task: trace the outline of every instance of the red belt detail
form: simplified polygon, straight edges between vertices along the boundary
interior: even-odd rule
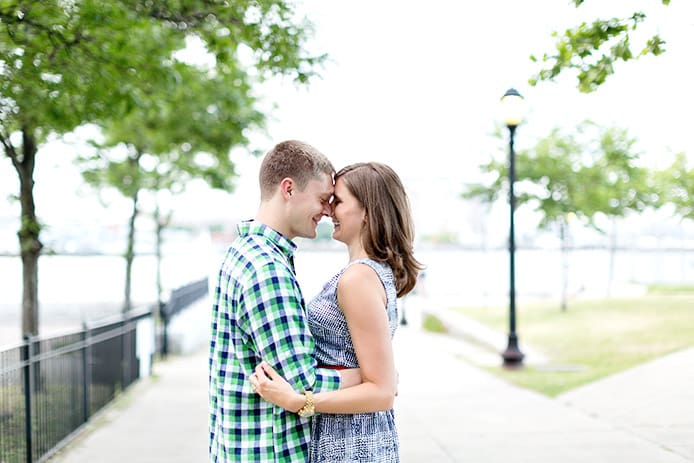
[[[349,368],[344,366],[330,365],[318,365],[318,368],[332,369],[335,370],[344,370]]]

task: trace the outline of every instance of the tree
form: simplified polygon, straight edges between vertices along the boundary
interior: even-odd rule
[[[37,216],[33,192],[34,182],[33,175],[40,147],[50,134],[65,134],[84,124],[125,114],[147,100],[148,82],[175,79],[173,52],[184,47],[186,36],[197,35],[215,57],[217,67],[246,68],[259,78],[276,73],[288,75],[300,82],[306,82],[323,56],[307,56],[304,49],[309,24],[295,21],[292,6],[281,0],[214,2],[203,0],[163,0],[155,2],[134,2],[123,0],[88,0],[68,2],[60,0],[26,1],[12,3],[2,2],[0,8],[0,142],[19,178],[20,190],[21,225],[18,233],[23,270],[22,335],[36,335],[38,331],[38,261],[42,247],[40,239],[41,224]]]
[[[113,187],[132,202],[125,256],[126,261],[124,311],[131,309],[131,273],[135,252],[135,222],[139,212],[139,201],[141,193],[148,190],[155,196],[161,189],[180,193],[193,178],[201,178],[214,188],[232,191],[236,174],[228,153],[233,147],[247,145],[247,129],[261,127],[263,120],[262,114],[254,108],[256,102],[250,93],[248,77],[243,70],[236,68],[205,70],[182,63],[176,63],[177,80],[171,82],[161,81],[151,82],[147,98],[125,115],[104,122],[105,142],[96,144],[100,148],[96,155],[81,158],[84,179],[95,188]],[[155,211],[158,240],[165,223],[160,217],[158,203]]]
[[[618,61],[630,61],[646,55],[659,55],[664,52],[665,41],[657,34],[649,38],[639,49],[632,43],[630,34],[638,28],[646,19],[646,13],[637,11],[632,14],[621,18],[597,19],[588,24],[584,22],[577,26],[566,30],[561,34],[554,32],[552,37],[557,37],[555,44],[556,53],[551,55],[545,53],[540,59],[531,54],[531,60],[547,65],[528,81],[534,86],[540,81],[552,80],[566,70],[574,70],[578,72],[578,87],[581,92],[592,92],[605,82],[614,72],[614,64]],[[571,0],[578,9],[586,0]],[[671,0],[660,0],[663,5],[669,5]]]
[[[563,263],[561,309],[565,310],[567,305],[568,263],[567,229],[569,217],[575,215],[588,222],[592,221],[593,211],[582,203],[584,186],[583,177],[585,173],[581,164],[582,148],[572,136],[560,134],[559,129],[554,129],[546,138],[539,140],[534,148],[516,153],[516,178],[518,182],[516,200],[517,206],[530,205],[543,214],[539,225],[540,229],[550,229],[557,225],[559,229]],[[494,202],[502,190],[508,190],[507,180],[508,172],[508,163],[493,160],[481,167],[482,171],[492,176],[491,184],[479,184],[468,185],[462,197],[469,198],[478,198],[485,202]]]
[[[588,192],[590,198],[589,202],[595,210],[609,218],[611,223],[609,250],[610,254],[608,280],[608,296],[611,292],[611,288],[614,277],[614,267],[617,245],[617,220],[633,212],[640,212],[647,208],[657,205],[657,196],[651,173],[648,169],[638,164],[641,153],[637,151],[635,147],[637,140],[629,135],[625,128],[602,128],[586,121],[580,128],[585,132],[592,132],[586,145],[586,153],[589,157],[589,177],[593,179]]]
[[[694,168],[688,167],[687,156],[683,153],[678,153],[674,161],[668,168],[656,173],[657,190],[660,192],[659,205],[671,204],[674,208],[677,214],[686,219],[694,220]]]
[[[126,34],[129,14],[125,9],[112,4],[88,3],[79,7],[56,1],[43,2],[24,2],[0,7],[0,20],[3,26],[0,36],[0,108],[1,140],[5,155],[9,158],[19,177],[20,187],[21,225],[18,233],[23,267],[22,331],[25,336],[38,334],[38,260],[42,247],[39,239],[41,227],[37,217],[33,193],[33,174],[40,146],[51,133],[61,134],[70,131],[82,123],[105,113],[106,108],[132,103],[134,93],[127,91],[126,73],[134,67],[144,79],[152,77],[162,56],[151,40],[143,44],[142,51],[151,53],[151,61],[144,60],[142,55],[134,54],[141,62],[130,61],[122,50],[151,35],[140,25],[136,24]],[[112,35],[105,34],[103,17],[108,17]]]
[[[625,130],[614,128],[601,128],[588,121],[579,125],[574,133],[567,135],[555,128],[548,136],[538,141],[533,149],[517,152],[516,157],[516,177],[518,184],[517,205],[531,205],[543,215],[538,226],[542,229],[559,228],[563,265],[561,308],[565,310],[567,305],[568,263],[567,227],[570,219],[575,218],[588,225],[600,230],[595,221],[596,214],[601,213],[611,218],[622,217],[629,211],[642,209],[654,203],[653,189],[646,169],[635,165],[639,155],[633,148],[635,140],[629,137]],[[508,168],[506,163],[493,160],[480,167],[483,172],[490,175],[491,183],[467,185],[462,197],[480,199],[484,202],[494,202],[503,189],[507,189],[506,181]],[[611,247],[611,270],[613,267],[614,251]]]

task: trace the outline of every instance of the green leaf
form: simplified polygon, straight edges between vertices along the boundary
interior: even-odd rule
[[[555,32],[551,34],[555,39],[555,54],[543,54],[542,60],[538,60],[534,55],[529,56],[532,62],[541,62],[542,68],[534,75],[529,78],[529,83],[534,86],[543,81],[551,81],[561,74],[567,72],[575,73],[577,77],[577,87],[582,92],[593,92],[603,84],[614,72],[613,64],[615,60],[630,61],[649,54],[657,56],[663,53],[665,41],[656,34],[646,42],[639,53],[634,53],[630,40],[629,32],[637,29],[640,24],[646,20],[646,14],[637,11],[624,18],[596,19],[591,23],[584,22],[573,28],[566,29],[563,33]],[[584,0],[573,0],[574,5],[579,8]],[[663,0],[663,5],[669,5],[669,0]]]

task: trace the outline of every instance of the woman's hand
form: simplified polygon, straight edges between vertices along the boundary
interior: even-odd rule
[[[261,397],[267,401],[290,411],[295,412],[302,408],[306,400],[303,394],[300,394],[293,390],[292,386],[267,363],[263,361],[255,368],[255,372],[249,377],[254,389]]]

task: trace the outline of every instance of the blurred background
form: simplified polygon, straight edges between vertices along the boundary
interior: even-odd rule
[[[327,56],[308,85],[299,85],[289,77],[274,76],[252,87],[259,109],[267,118],[264,128],[244,129],[247,143],[235,144],[228,155],[236,173],[224,189],[211,189],[210,183],[194,176],[184,181],[184,187],[140,192],[134,228],[131,298],[134,305],[157,301],[156,271],[157,223],[169,217],[161,236],[161,288],[164,292],[214,272],[240,220],[254,216],[258,199],[257,174],[261,155],[280,140],[291,138],[308,141],[329,156],[337,168],[353,162],[371,160],[388,163],[400,174],[408,190],[416,222],[418,258],[425,264],[428,296],[450,305],[503,305],[508,298],[508,203],[501,183],[494,199],[462,196],[473,183],[491,185],[496,177],[483,165],[508,159],[508,136],[500,114],[499,99],[510,86],[522,93],[528,111],[514,138],[519,156],[533,154],[554,129],[568,137],[579,136],[579,127],[586,119],[601,129],[622,129],[633,167],[655,172],[666,170],[682,152],[691,165],[694,142],[690,136],[693,70],[689,63],[694,32],[694,4],[686,2],[593,2],[576,9],[570,2],[539,0],[529,3],[495,0],[469,5],[454,1],[325,3],[317,0],[297,3],[297,14],[314,24],[305,49]],[[65,134],[48,136],[38,149],[34,193],[43,249],[38,272],[41,333],[77,326],[82,321],[122,311],[126,269],[123,256],[127,248],[132,201],[114,187],[89,185],[82,173],[94,168],[83,160],[103,156],[104,131],[95,124],[83,124]],[[606,213],[563,215],[565,220],[542,224],[547,213],[531,200],[519,204],[516,215],[517,291],[520,302],[557,298],[564,290],[571,298],[642,294],[651,284],[691,284],[694,273],[694,224],[672,206],[627,208],[612,216]],[[597,18],[631,14],[635,4],[649,16],[632,36],[634,44],[658,33],[666,40],[666,53],[614,64],[615,74],[591,94],[576,89],[576,76],[566,72],[551,82],[527,83],[544,65],[529,58],[553,53],[554,33]],[[0,344],[21,339],[22,270],[17,235],[20,224],[19,179],[7,158],[0,167]],[[346,252],[329,239],[331,224],[322,222],[319,241],[300,241],[297,263],[306,298],[318,291],[331,272],[345,264]],[[214,61],[202,41],[189,38],[177,56],[181,61],[203,67]],[[534,191],[519,184],[521,194]],[[570,251],[564,261],[562,249]]]

